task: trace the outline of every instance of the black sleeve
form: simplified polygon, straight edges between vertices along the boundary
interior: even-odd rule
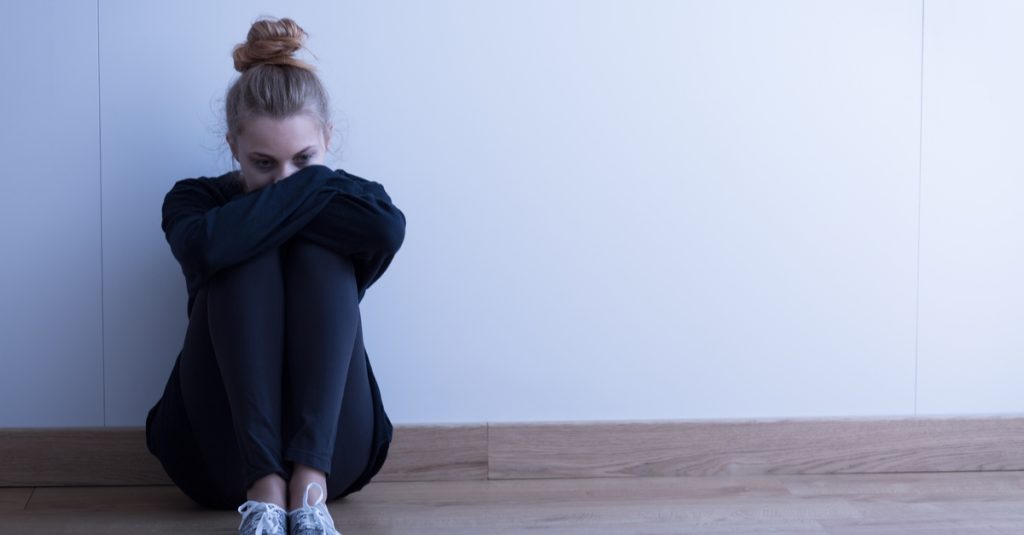
[[[325,166],[313,165],[299,170],[288,178],[236,197],[224,203],[216,195],[210,179],[192,178],[178,181],[165,196],[162,207],[162,227],[173,254],[185,271],[205,280],[223,268],[243,261],[267,249],[280,246],[309,222],[326,206],[333,196],[358,191],[357,185],[337,180],[328,181],[337,174]]]
[[[337,181],[348,184],[340,189],[347,190],[333,196],[323,209],[295,237],[314,242],[340,254],[349,255],[353,261],[356,271],[360,300],[368,287],[384,273],[404,241],[406,222],[405,214],[394,205],[391,198],[380,183],[368,180],[339,170],[336,176],[329,179],[329,184]]]

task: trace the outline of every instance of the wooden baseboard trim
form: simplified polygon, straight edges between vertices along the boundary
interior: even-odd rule
[[[986,471],[1024,470],[1024,417],[984,417],[980,418],[809,419],[722,421],[648,421],[509,423],[426,425],[397,425],[387,461],[374,481],[429,481],[434,480],[809,474]],[[0,486],[153,485],[172,484],[155,457],[146,450],[143,427],[93,427],[85,428],[0,428]]]

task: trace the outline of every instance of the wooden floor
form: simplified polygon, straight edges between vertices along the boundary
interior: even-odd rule
[[[563,534],[737,534],[760,533],[807,534],[1024,534],[1024,472],[990,472],[703,477],[678,477],[387,482],[373,481],[360,491],[328,505],[342,535],[443,535],[538,533]],[[36,487],[0,488],[0,533],[7,535],[30,534],[235,534],[241,517],[237,512],[200,509],[174,486],[135,486],[131,487]]]

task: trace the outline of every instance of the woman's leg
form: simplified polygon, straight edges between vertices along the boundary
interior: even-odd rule
[[[332,469],[327,479],[326,491],[329,499],[336,499],[350,486],[367,467],[370,461],[375,415],[369,381],[361,325],[361,321],[357,327],[355,348],[348,374],[338,428],[338,439],[332,456]]]
[[[214,356],[207,325],[206,301],[206,288],[202,287],[197,293],[181,354],[172,369],[150,425],[152,448],[170,477],[183,492],[197,503],[206,507],[225,510],[235,509],[243,500],[246,491],[242,486],[242,468],[232,427],[230,409]]]
[[[246,498],[255,481],[266,482],[268,474],[282,484],[289,476],[282,457],[282,375],[284,355],[283,339],[284,335],[283,284],[279,250],[273,249],[225,269],[211,279],[194,305],[186,345],[208,351],[194,351],[183,357],[181,365],[181,385],[186,407],[198,444],[204,453],[215,485],[222,486],[238,505]]]
[[[290,488],[290,509],[301,503],[306,484],[312,481],[320,481],[329,497],[337,495],[359,475],[369,461],[373,427],[372,401],[365,363],[356,279],[352,260],[313,243],[302,241],[290,241],[284,247],[286,369],[285,374],[284,459],[295,463]]]

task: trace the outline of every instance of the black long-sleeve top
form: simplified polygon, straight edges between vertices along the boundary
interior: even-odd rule
[[[233,172],[213,178],[203,177],[178,180],[166,195],[162,207],[162,227],[172,252],[182,268],[188,292],[187,312],[190,317],[197,291],[219,270],[245,260],[270,248],[277,247],[293,237],[311,241],[351,257],[355,266],[360,302],[368,288],[386,271],[404,240],[406,219],[404,213],[396,207],[382,185],[339,169],[334,171],[323,165],[312,165],[303,168],[287,178],[246,193]]]
[[[294,238],[311,241],[353,258],[360,303],[368,288],[385,272],[405,238],[405,216],[394,204],[382,185],[339,169],[333,171],[321,164],[303,168],[285,179],[247,193],[234,172],[215,177],[188,178],[177,181],[165,197],[162,208],[162,226],[174,257],[180,263],[188,291],[187,313],[190,318],[197,293],[217,272]],[[374,408],[374,441],[369,464],[342,495],[357,491],[367,484],[385,462],[393,434],[393,426],[383,405],[380,392],[365,346],[360,348],[366,361]],[[162,402],[183,403],[177,379],[182,352],[179,352],[162,397],[148,412],[146,422],[147,445],[154,454],[154,417]]]

